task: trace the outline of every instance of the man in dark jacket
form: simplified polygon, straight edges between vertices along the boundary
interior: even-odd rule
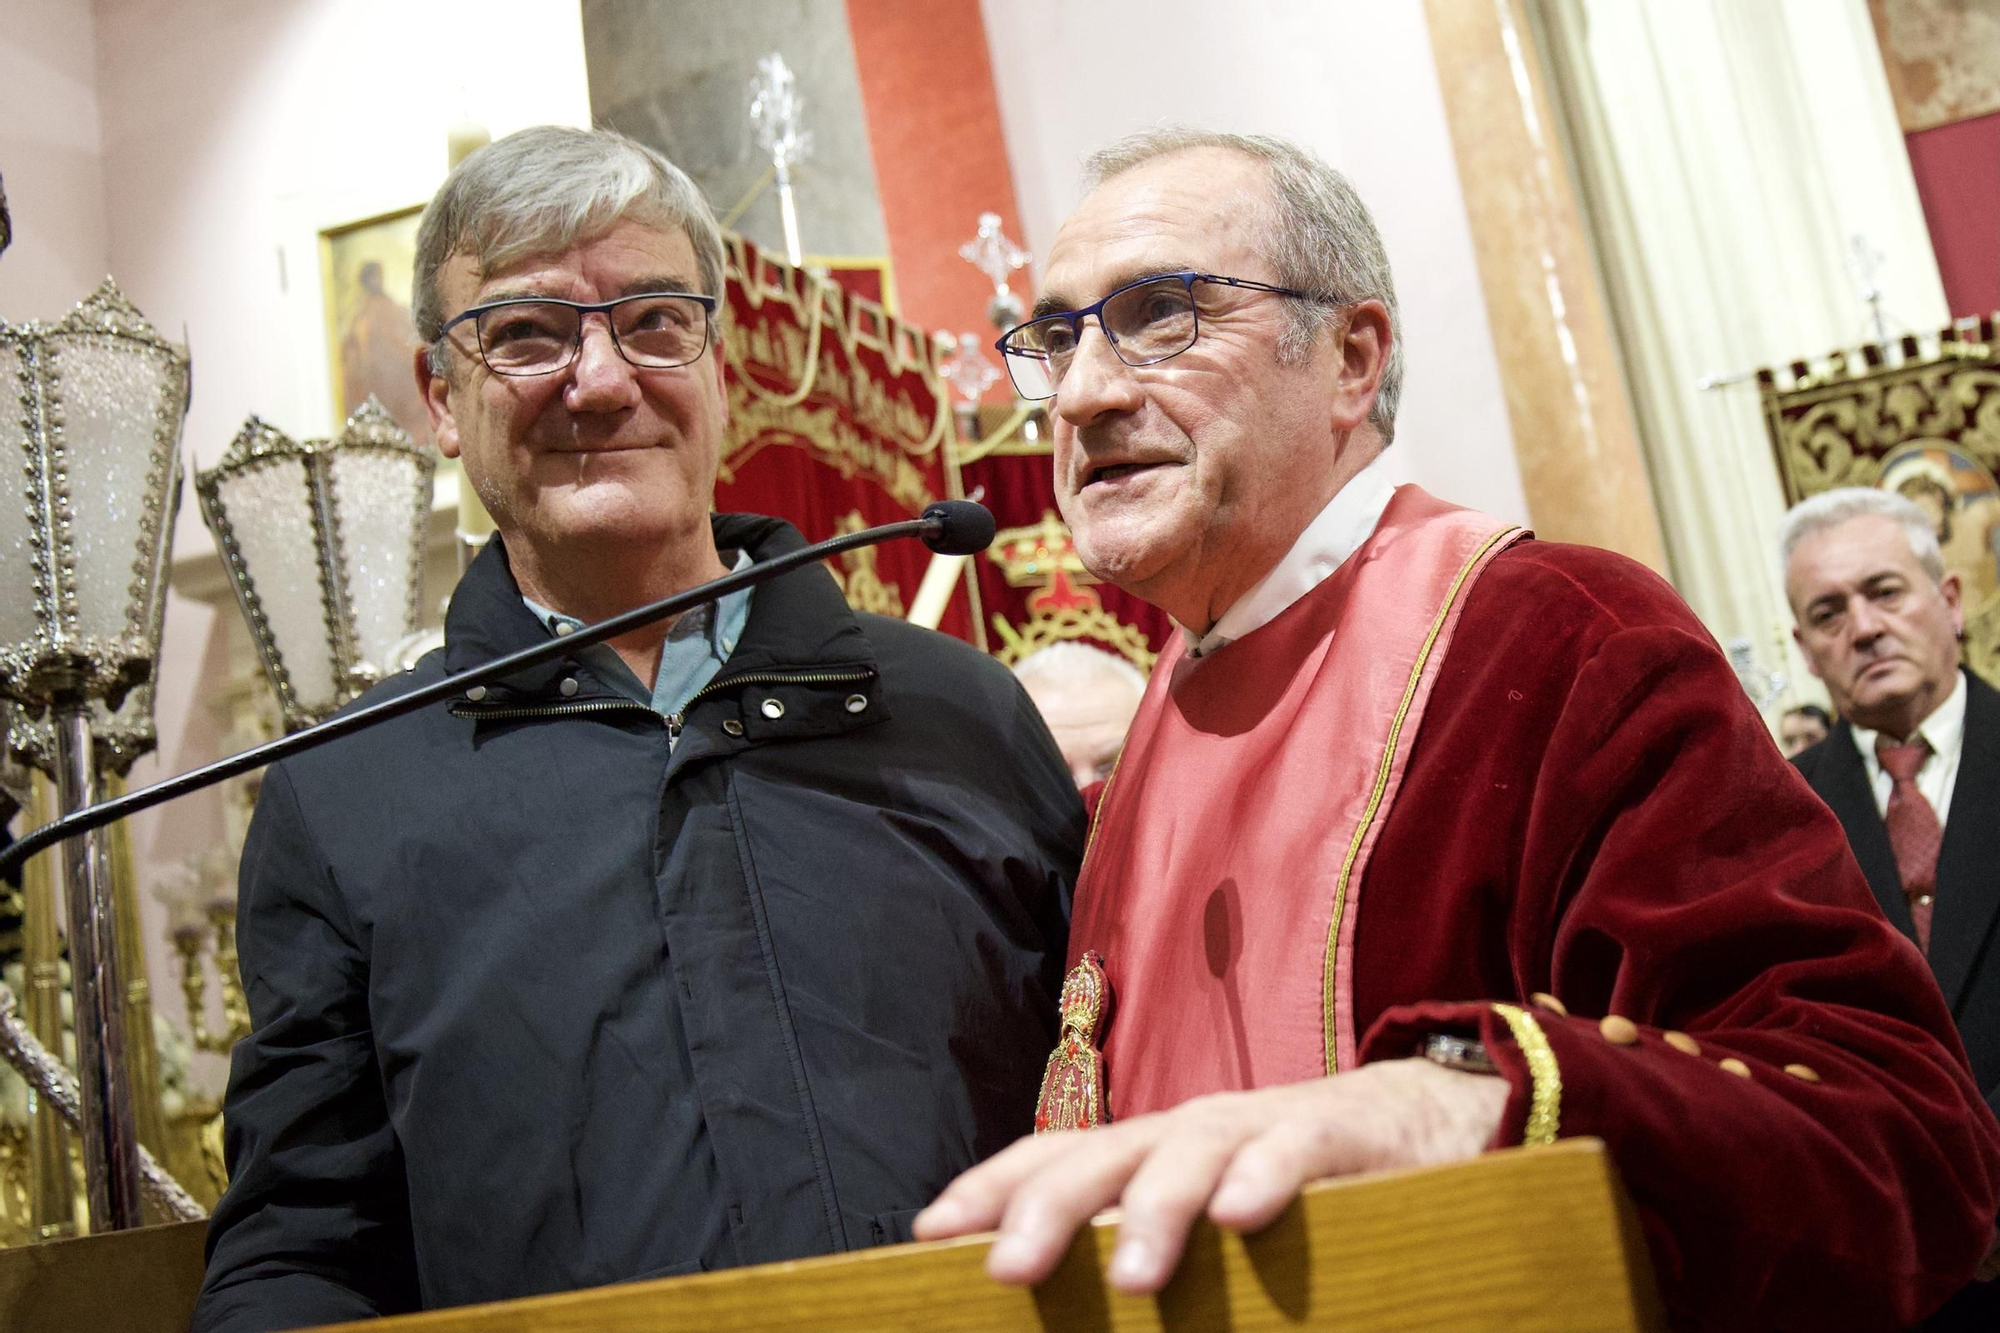
[[[196,1329],[212,1333],[279,1328],[835,1251],[907,1237],[908,1216],[954,1175],[1026,1129],[1052,1024],[1082,812],[1060,759],[1022,691],[998,664],[946,637],[852,611],[817,565],[279,765],[268,774],[242,863],[239,944],[255,1030],[236,1050],[226,1110],[232,1185],[216,1212]],[[425,216],[418,251],[419,371],[440,448],[461,460],[499,529],[453,595],[444,650],[377,694],[410,688],[799,546],[800,535],[775,519],[708,513],[726,409],[714,301],[723,289],[720,235],[692,183],[657,155],[614,135],[542,128],[494,143],[456,168]]]
[[[1788,513],[1779,544],[1787,591],[1795,616],[1795,639],[1841,716],[1825,739],[1792,761],[1838,818],[1876,900],[1891,923],[1922,950],[1955,1020],[1975,1079],[1991,1108],[2000,1113],[2000,964],[1992,959],[1992,941],[2000,915],[2000,830],[1986,814],[2000,790],[2000,694],[1961,666],[1959,644],[1964,621],[1958,576],[1947,571],[1930,515],[1901,495],[1871,488],[1839,488],[1807,499]],[[1933,1332],[2000,1329],[2000,1286],[1991,1257],[1979,1276],[1921,1326]]]

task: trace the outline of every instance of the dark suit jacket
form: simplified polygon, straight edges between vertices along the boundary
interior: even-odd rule
[[[1962,753],[1939,858],[1929,960],[1964,1042],[1975,1077],[1989,1104],[2000,1114],[2000,958],[1996,958],[1996,922],[2000,922],[2000,795],[2000,693],[1967,672],[1968,694]],[[1911,916],[1899,879],[1890,842],[1849,724],[1842,720],[1824,740],[1792,761],[1839,818],[1868,883],[1889,920],[1906,935],[1914,935]]]

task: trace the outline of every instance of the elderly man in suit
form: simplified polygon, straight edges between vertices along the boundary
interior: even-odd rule
[[[2000,965],[1987,962],[2000,902],[2000,827],[1983,815],[2000,796],[2000,694],[1959,664],[1964,612],[1957,575],[1946,572],[1932,520],[1904,496],[1867,488],[1843,488],[1804,501],[1788,514],[1780,537],[1787,592],[1795,617],[1794,635],[1813,671],[1825,683],[1841,718],[1825,739],[1792,760],[1839,818],[1874,894],[1890,920],[1923,950],[1951,1010],[1987,1104],[2000,1112]],[[1934,1331],[2000,1328],[2000,1281],[1971,1283],[1923,1326]]]
[[[1795,764],[1841,820],[1857,859],[1887,917],[1922,948],[1957,1020],[1975,1075],[1990,1105],[2000,1108],[2000,965],[1985,965],[2000,902],[2000,825],[1979,815],[2000,798],[2000,694],[1959,666],[1959,642],[1964,616],[1957,576],[1945,571],[1932,523],[1904,497],[1872,489],[1848,488],[1813,496],[1788,514],[1781,541],[1787,592],[1796,620],[1794,635],[1815,674],[1825,683],[1842,718],[1825,740],[1796,757]]]

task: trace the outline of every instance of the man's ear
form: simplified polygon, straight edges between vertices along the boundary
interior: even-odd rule
[[[1349,307],[1339,338],[1338,396],[1335,424],[1350,430],[1368,419],[1389,361],[1395,335],[1386,306],[1380,300],[1368,299]]]
[[[1964,633],[1964,611],[1960,578],[1956,572],[1948,572],[1938,585],[1940,594],[1948,606],[1955,635],[1962,638]]]
[[[429,347],[420,347],[413,353],[413,372],[430,421],[432,438],[442,455],[448,458],[457,458],[460,452],[460,443],[454,415],[449,400],[451,386],[448,375],[436,373],[432,368]],[[440,353],[448,359],[452,352],[447,348]]]

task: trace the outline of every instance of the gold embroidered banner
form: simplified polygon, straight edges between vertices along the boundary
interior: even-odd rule
[[[928,332],[890,316],[880,303],[831,279],[772,260],[741,236],[726,235],[728,317],[722,346],[731,417],[722,452],[715,506],[784,517],[810,540],[915,516],[934,500],[962,497],[953,461],[943,446],[951,428],[950,405],[936,363],[940,350]],[[833,572],[855,606],[898,615],[914,596],[931,556],[919,542],[899,542],[847,557]],[[940,629],[984,646],[974,605],[962,594],[949,605]]]

